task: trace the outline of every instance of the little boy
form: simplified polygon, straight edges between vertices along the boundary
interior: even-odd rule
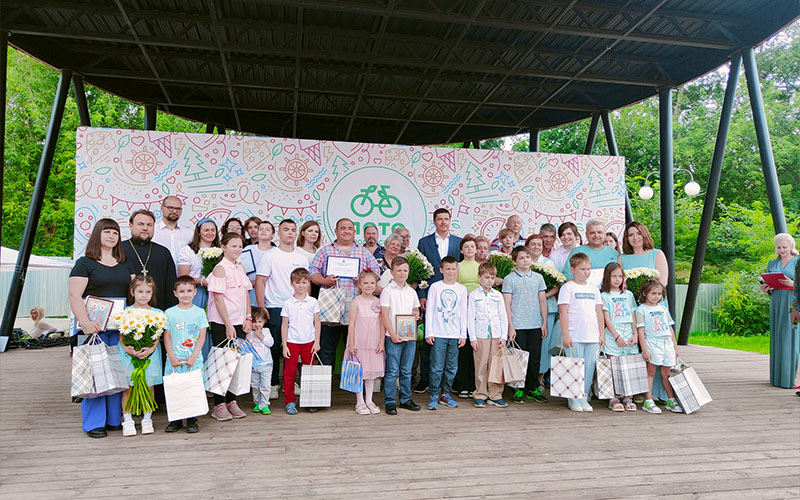
[[[247,334],[247,338],[251,343],[260,360],[254,359],[251,374],[251,386],[254,403],[253,412],[267,415],[271,414],[269,403],[273,365],[271,351],[274,341],[269,328],[264,328],[268,320],[266,308],[254,307],[252,311],[253,320],[252,331]]]
[[[294,293],[284,304],[281,313],[282,319],[281,330],[284,361],[284,389],[285,407],[288,415],[297,415],[296,398],[294,389],[298,360],[307,366],[312,364],[313,355],[320,350],[320,336],[321,326],[318,302],[315,298],[308,295],[310,276],[309,272],[304,268],[296,268],[290,274],[290,280]],[[317,408],[308,408],[311,413],[315,412]]]
[[[505,279],[502,288],[502,292],[505,302],[507,315],[510,319],[508,330],[508,340],[517,342],[521,348],[530,353],[526,374],[524,389],[517,389],[512,399],[514,403],[524,403],[525,398],[544,403],[548,399],[543,395],[544,389],[538,382],[538,378],[542,341],[547,335],[547,321],[546,286],[542,276],[531,270],[532,256],[527,247],[515,247],[511,253],[511,257],[516,267]]]
[[[416,339],[403,341],[397,334],[396,315],[414,315],[415,319],[419,321],[419,313],[420,303],[415,290],[410,287],[406,282],[409,272],[409,265],[407,259],[397,256],[391,262],[391,270],[392,280],[380,295],[381,309],[381,321],[387,332],[385,342],[386,366],[384,378],[384,396],[385,410],[388,415],[397,415],[396,382],[399,374],[400,407],[413,411],[419,411],[420,407],[411,398],[411,374],[416,348]]]
[[[174,294],[178,300],[178,304],[166,310],[167,326],[163,334],[163,339],[168,359],[165,368],[165,376],[170,375],[175,371],[198,370],[203,371],[203,359],[202,350],[206,337],[206,331],[209,326],[205,311],[192,303],[196,292],[196,285],[194,279],[189,276],[179,276],[174,283]],[[198,418],[193,417],[186,419],[186,433],[192,433],[199,432]],[[164,432],[176,432],[184,426],[182,420],[177,420],[169,423]]]
[[[515,242],[515,234],[511,229],[505,228],[500,231],[498,237],[500,244],[500,252],[506,254],[511,254],[514,248]]]
[[[593,410],[588,402],[598,353],[604,342],[605,331],[600,290],[594,285],[588,283],[592,268],[590,259],[585,253],[577,253],[568,258],[573,278],[562,286],[558,300],[563,347],[567,349],[568,356],[584,358],[585,362],[585,375],[584,398],[578,400],[568,399],[569,410],[580,412]]]
[[[484,262],[479,266],[478,273],[480,287],[469,294],[467,316],[467,328],[471,345],[474,351],[475,383],[476,389],[474,393],[474,406],[480,408],[485,407],[487,402],[491,405],[499,407],[507,407],[508,403],[502,398],[503,384],[492,383],[488,382],[489,360],[502,348],[506,345],[508,330],[508,318],[503,295],[493,288],[497,272],[492,262]]]
[[[467,290],[465,286],[457,282],[459,267],[458,261],[449,255],[441,260],[440,271],[444,278],[430,286],[427,295],[427,311],[425,319],[425,340],[431,347],[429,388],[430,398],[428,410],[437,410],[439,401],[454,409],[458,404],[451,396],[452,384],[458,369],[458,348],[465,346],[467,334]]]

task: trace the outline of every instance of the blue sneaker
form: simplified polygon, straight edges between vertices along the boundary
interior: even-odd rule
[[[473,403],[475,407],[480,408],[485,408],[486,406],[486,399],[474,399]]]
[[[437,410],[438,408],[438,396],[434,395],[430,395],[430,400],[428,404],[428,409],[431,410]]]
[[[450,395],[449,393],[443,393],[440,398],[440,401],[448,406],[452,408],[454,408],[458,407],[458,402],[453,399]]]
[[[298,411],[295,403],[290,403],[285,406],[287,414],[292,415],[297,415]]]
[[[508,403],[502,398],[500,398],[496,400],[488,399],[488,404],[493,405],[491,406],[501,407],[503,408],[508,407]]]

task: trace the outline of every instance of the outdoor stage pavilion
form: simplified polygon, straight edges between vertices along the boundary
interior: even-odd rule
[[[145,106],[145,129],[154,130],[158,110],[207,124],[207,132],[233,130],[268,136],[398,144],[437,144],[463,141],[477,147],[479,140],[529,132],[531,150],[537,150],[539,131],[592,117],[585,153],[591,150],[601,118],[611,155],[618,155],[609,112],[655,95],[659,96],[662,247],[670,264],[669,299],[674,308],[674,241],[672,89],[728,63],[731,69],[721,114],[712,167],[706,186],[705,204],[679,341],[687,342],[717,190],[740,66],[744,66],[775,232],[787,230],[752,48],[800,17],[798,0],[419,0],[4,0],[0,6],[0,40],[61,71],[11,291],[5,308],[1,334],[8,336],[13,326],[70,84],[74,86],[82,126],[91,125],[83,88],[84,82]],[[4,49],[0,63],[2,83],[0,137],[4,139],[7,53]]]

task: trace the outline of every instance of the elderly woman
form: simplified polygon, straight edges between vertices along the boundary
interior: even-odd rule
[[[778,281],[788,289],[774,289],[766,284],[761,284],[761,290],[766,293],[770,293],[770,382],[774,386],[785,388],[792,388],[798,364],[798,355],[800,351],[800,341],[793,329],[791,318],[791,307],[794,283],[799,258],[794,238],[787,233],[781,233],[774,236],[774,241],[777,258],[770,261],[767,266],[767,273],[782,273],[784,277]]]
[[[590,258],[592,271],[588,282],[595,285],[599,288],[602,278],[604,269],[607,264],[618,260],[619,256],[615,249],[605,246],[604,241],[606,231],[604,222],[598,219],[590,219],[586,224],[586,230],[587,244],[578,246],[571,251],[562,269],[562,272],[568,280],[573,278],[569,262],[569,257],[578,253],[584,253]]]
[[[386,239],[384,243],[384,248],[385,250],[383,258],[378,261],[382,273],[378,285],[381,289],[386,287],[391,282],[392,278],[390,270],[390,265],[393,259],[401,254],[403,241],[403,237],[396,233],[391,233]]]

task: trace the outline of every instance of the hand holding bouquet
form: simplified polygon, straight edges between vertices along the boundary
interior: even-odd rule
[[[417,248],[409,248],[404,255],[409,264],[409,275],[406,281],[410,284],[419,284],[420,288],[426,288],[428,285],[426,280],[433,276],[434,272],[433,267],[424,255]]]
[[[167,319],[164,313],[153,310],[129,308],[120,312],[113,318],[119,326],[120,334],[120,343],[127,347],[126,352],[130,353],[132,348],[131,361],[134,369],[131,375],[132,386],[124,408],[125,412],[137,414],[155,410],[157,406],[148,386],[145,371],[151,362],[150,357],[159,341],[166,325]]]
[[[660,277],[660,273],[655,269],[643,267],[639,267],[637,268],[628,269],[624,271],[627,289],[633,293],[636,300],[639,301],[639,292],[643,283],[650,280],[656,280]]]
[[[219,262],[223,252],[221,248],[215,247],[208,247],[206,248],[200,248],[197,253],[202,262],[201,276],[205,277],[209,276],[212,272],[214,268]]]
[[[498,251],[494,251],[489,254],[488,260],[495,266],[497,273],[497,277],[503,279],[507,277],[515,267],[515,265],[510,256],[510,255],[502,253]]]

